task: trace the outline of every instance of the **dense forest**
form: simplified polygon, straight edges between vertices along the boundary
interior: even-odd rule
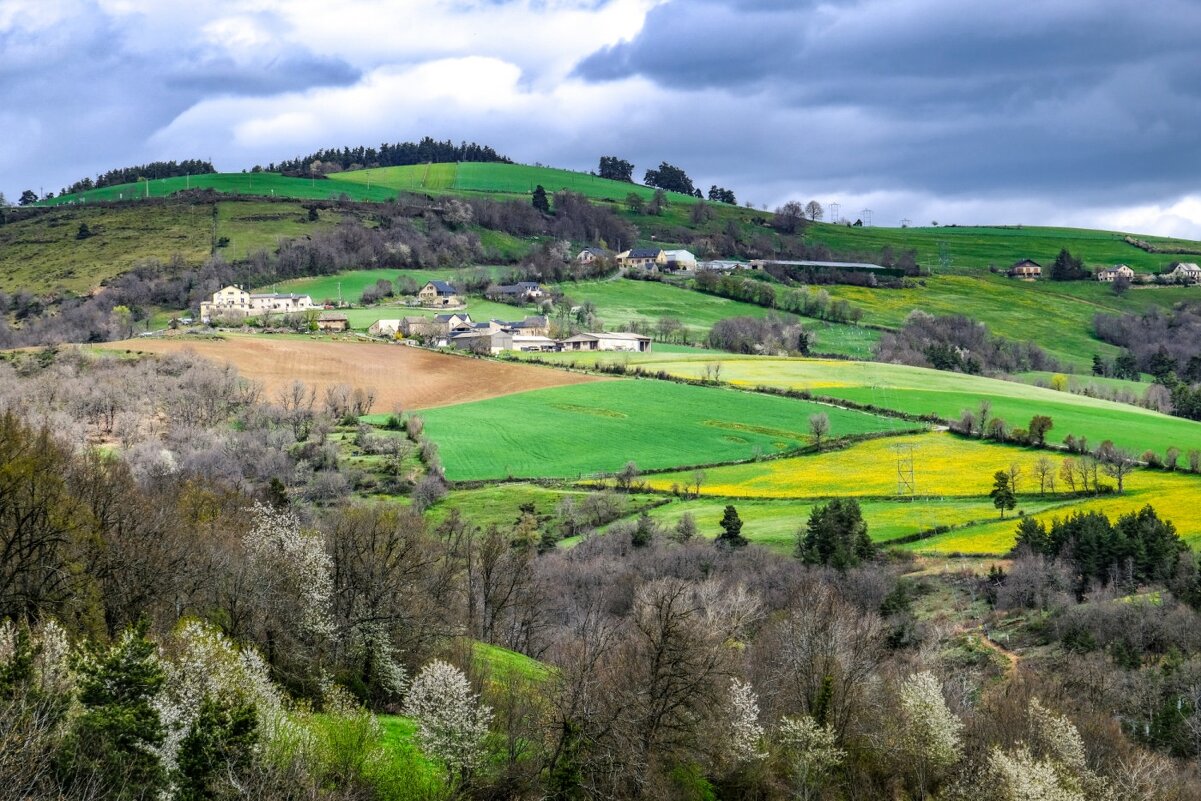
[[[273,172],[308,175],[318,173],[366,168],[401,166],[426,163],[465,162],[490,162],[513,163],[509,159],[488,146],[465,142],[454,144],[451,140],[437,141],[427,136],[416,142],[383,143],[378,148],[361,146],[323,149],[310,154],[255,168]],[[314,164],[322,165],[314,170]]]
[[[606,490],[547,509],[524,508],[511,523],[482,525],[454,511],[433,514],[446,483],[418,415],[395,408],[383,428],[361,427],[354,418],[372,408],[371,392],[315,391],[298,384],[270,397],[232,371],[185,356],[127,360],[63,350],[18,354],[0,370],[0,713],[0,782],[18,797],[34,799],[192,799],[706,798],[1089,799],[1197,799],[1201,744],[1201,615],[1197,565],[1170,526],[1149,509],[1113,522],[1099,515],[1021,529],[1015,560],[988,573],[909,576],[907,558],[872,548],[854,502],[818,508],[798,526],[795,560],[744,543],[736,508],[728,507],[717,542],[702,539],[690,517],[667,529],[646,516],[595,534],[612,517],[624,490]],[[1026,654],[1020,660],[936,610],[973,605]],[[384,741],[396,720],[407,720],[424,757]],[[516,669],[478,655],[500,647],[540,660]],[[384,475],[365,473],[350,453],[386,453]],[[570,551],[554,547],[559,537],[583,535]],[[409,507],[376,498],[409,492]]]

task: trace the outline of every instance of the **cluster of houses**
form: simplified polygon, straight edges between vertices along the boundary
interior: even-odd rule
[[[418,316],[378,320],[369,327],[368,334],[381,337],[401,337],[419,339],[438,347],[447,347],[495,354],[505,351],[536,352],[580,351],[608,351],[647,352],[651,350],[651,338],[642,335],[620,332],[583,333],[562,340],[549,337],[549,320],[544,316],[527,316],[521,321],[490,320],[476,323],[467,313],[449,313],[430,317]]]
[[[230,285],[214,293],[211,301],[205,301],[200,304],[200,317],[202,322],[207,323],[217,317],[235,319],[268,314],[293,314],[303,312],[317,308],[309,295],[282,293],[252,294],[240,286]]]
[[[1162,273],[1157,277],[1164,282],[1191,285],[1201,284],[1201,268],[1195,263],[1177,262],[1169,272]],[[1105,283],[1113,283],[1119,280],[1149,282],[1156,279],[1153,275],[1139,275],[1127,265],[1119,264],[1112,267],[1101,269],[1095,272],[1094,276],[1097,281]],[[1042,267],[1036,260],[1024,259],[1013,264],[1006,272],[1007,277],[1023,280],[1033,281],[1042,278]]]

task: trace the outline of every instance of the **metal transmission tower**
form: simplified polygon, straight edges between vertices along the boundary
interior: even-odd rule
[[[840,213],[841,207],[838,202],[832,202],[828,204],[831,216],[831,222],[837,224],[840,220]]]
[[[865,208],[861,212],[862,219],[865,227],[871,227],[872,223],[871,215],[873,210]]]
[[[945,241],[939,241],[939,260],[940,268],[945,272],[952,265],[952,259],[949,248],[949,244]]]
[[[910,226],[911,222],[910,218],[902,218],[900,222],[902,228],[907,228]]]
[[[912,444],[890,446],[896,454],[897,490],[897,496],[916,496],[916,487],[914,465],[914,453]]]

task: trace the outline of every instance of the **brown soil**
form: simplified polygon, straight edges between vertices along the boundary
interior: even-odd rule
[[[419,409],[480,400],[524,391],[603,380],[589,376],[546,367],[507,363],[438,353],[396,344],[252,336],[231,336],[224,340],[209,340],[180,337],[130,340],[107,344],[105,349],[118,348],[157,354],[192,352],[209,359],[232,363],[243,376],[262,382],[265,390],[264,399],[269,400],[295,380],[317,387],[319,394],[326,386],[340,384],[375,389],[375,412],[388,412],[396,408]]]

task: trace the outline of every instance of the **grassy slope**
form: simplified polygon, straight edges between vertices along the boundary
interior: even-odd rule
[[[1139,454],[1149,448],[1161,453],[1171,446],[1184,448],[1201,446],[1201,423],[1164,415],[1137,407],[1006,381],[890,364],[809,359],[786,359],[730,356],[722,360],[722,379],[742,386],[767,386],[807,390],[817,394],[918,414],[934,413],[948,419],[957,418],[963,409],[976,409],[983,398],[992,403],[992,416],[1004,418],[1012,426],[1024,427],[1035,413],[1051,416],[1055,425],[1048,438],[1059,443],[1069,434],[1086,437],[1094,446],[1106,438]],[[645,364],[648,369],[662,369],[677,376],[702,377],[706,359],[666,355]]]
[[[1094,282],[1018,282],[984,272],[975,276],[958,275],[936,276],[924,280],[924,286],[902,290],[873,289],[845,286],[826,288],[833,297],[847,300],[865,311],[864,322],[898,328],[913,310],[921,309],[932,314],[964,314],[986,324],[993,333],[1021,341],[1033,340],[1054,356],[1083,370],[1090,368],[1092,354],[1098,353],[1111,357],[1119,351],[1093,336],[1093,318],[1097,313],[1112,314],[1141,310],[1149,305],[1168,307],[1181,300],[1201,297],[1195,289],[1160,287],[1138,288],[1118,297],[1104,285]]]
[[[568,497],[577,502],[583,501],[590,493],[580,490],[542,487],[534,484],[508,483],[474,489],[453,490],[431,509],[432,521],[441,522],[454,510],[458,510],[465,520],[476,526],[483,527],[496,525],[502,528],[512,526],[520,514],[519,506],[533,504],[536,516],[555,515],[559,503]],[[618,504],[623,515],[636,513],[656,498],[652,495],[632,493],[614,495],[614,502]]]
[[[500,266],[479,268],[423,270],[419,269],[403,270],[388,268],[357,270],[330,275],[296,279],[275,284],[280,292],[300,292],[311,295],[315,301],[338,298],[339,290],[344,301],[356,303],[360,300],[363,290],[373,285],[380,279],[394,282],[400,278],[410,278],[420,286],[431,280],[455,281],[458,274],[467,271],[474,272],[479,269],[486,269],[495,274],[502,272],[505,268]]]
[[[427,434],[437,443],[448,477],[454,480],[539,476],[566,477],[616,470],[632,459],[644,470],[750,458],[757,453],[778,453],[808,444],[807,419],[812,412],[827,412],[834,436],[895,429],[898,421],[799,401],[655,381],[623,380],[516,394],[475,403],[431,409],[424,412]]]
[[[394,189],[351,182],[284,177],[278,173],[220,173],[197,176],[160,179],[132,184],[123,184],[71,195],[65,195],[42,201],[39,205],[59,205],[83,202],[131,200],[164,197],[189,189],[211,189],[223,193],[304,199],[335,199],[344,194],[355,200],[384,201],[397,196]]]
[[[1175,259],[1170,254],[1150,254],[1123,241],[1124,233],[1083,229],[1022,226],[1008,227],[920,227],[903,229],[888,227],[856,228],[827,224],[817,224],[806,228],[805,238],[808,242],[825,244],[835,251],[878,252],[885,244],[897,250],[915,248],[919,263],[931,267],[940,268],[940,243],[945,243],[951,259],[951,269],[986,268],[991,264],[1004,268],[1021,259],[1030,258],[1048,268],[1061,248],[1066,248],[1091,267],[1126,263],[1138,272],[1158,271]],[[1198,248],[1197,243],[1139,234],[1138,238],[1165,247]],[[1183,257],[1187,261],[1195,261],[1196,257]]]
[[[76,293],[86,293],[105,280],[130,269],[140,260],[154,258],[165,262],[177,254],[190,264],[198,264],[210,255],[212,240],[212,204],[158,205],[63,209],[0,226],[0,290],[11,292],[21,289],[39,293],[61,288]],[[86,224],[94,235],[82,240],[75,239],[81,223]]]
[[[328,210],[319,211],[318,220],[309,222],[307,210],[302,204],[259,201],[237,201],[217,203],[216,237],[230,239],[229,244],[220,250],[226,260],[232,261],[244,258],[260,250],[274,253],[281,240],[307,236],[319,230],[328,229],[337,223],[342,214]]]
[[[663,317],[675,317],[688,327],[694,339],[703,338],[717,321],[730,317],[739,316],[764,317],[770,310],[754,305],[700,293],[662,283],[621,279],[620,280],[564,284],[559,287],[574,303],[591,302],[597,305],[598,315],[608,328],[613,329],[634,321],[653,323]],[[878,340],[878,333],[869,329],[806,320],[805,324],[817,333],[816,350],[863,358],[870,355],[872,345]]]
[[[550,194],[563,189],[576,192],[591,198],[623,201],[631,192],[649,200],[655,192],[651,187],[608,180],[584,173],[547,167],[494,163],[460,163],[452,164],[414,165],[371,169],[331,175],[331,183],[379,186],[401,191],[462,194],[481,193],[528,197],[539,184]],[[693,198],[675,193],[668,193],[672,201],[684,204],[695,202]]]

